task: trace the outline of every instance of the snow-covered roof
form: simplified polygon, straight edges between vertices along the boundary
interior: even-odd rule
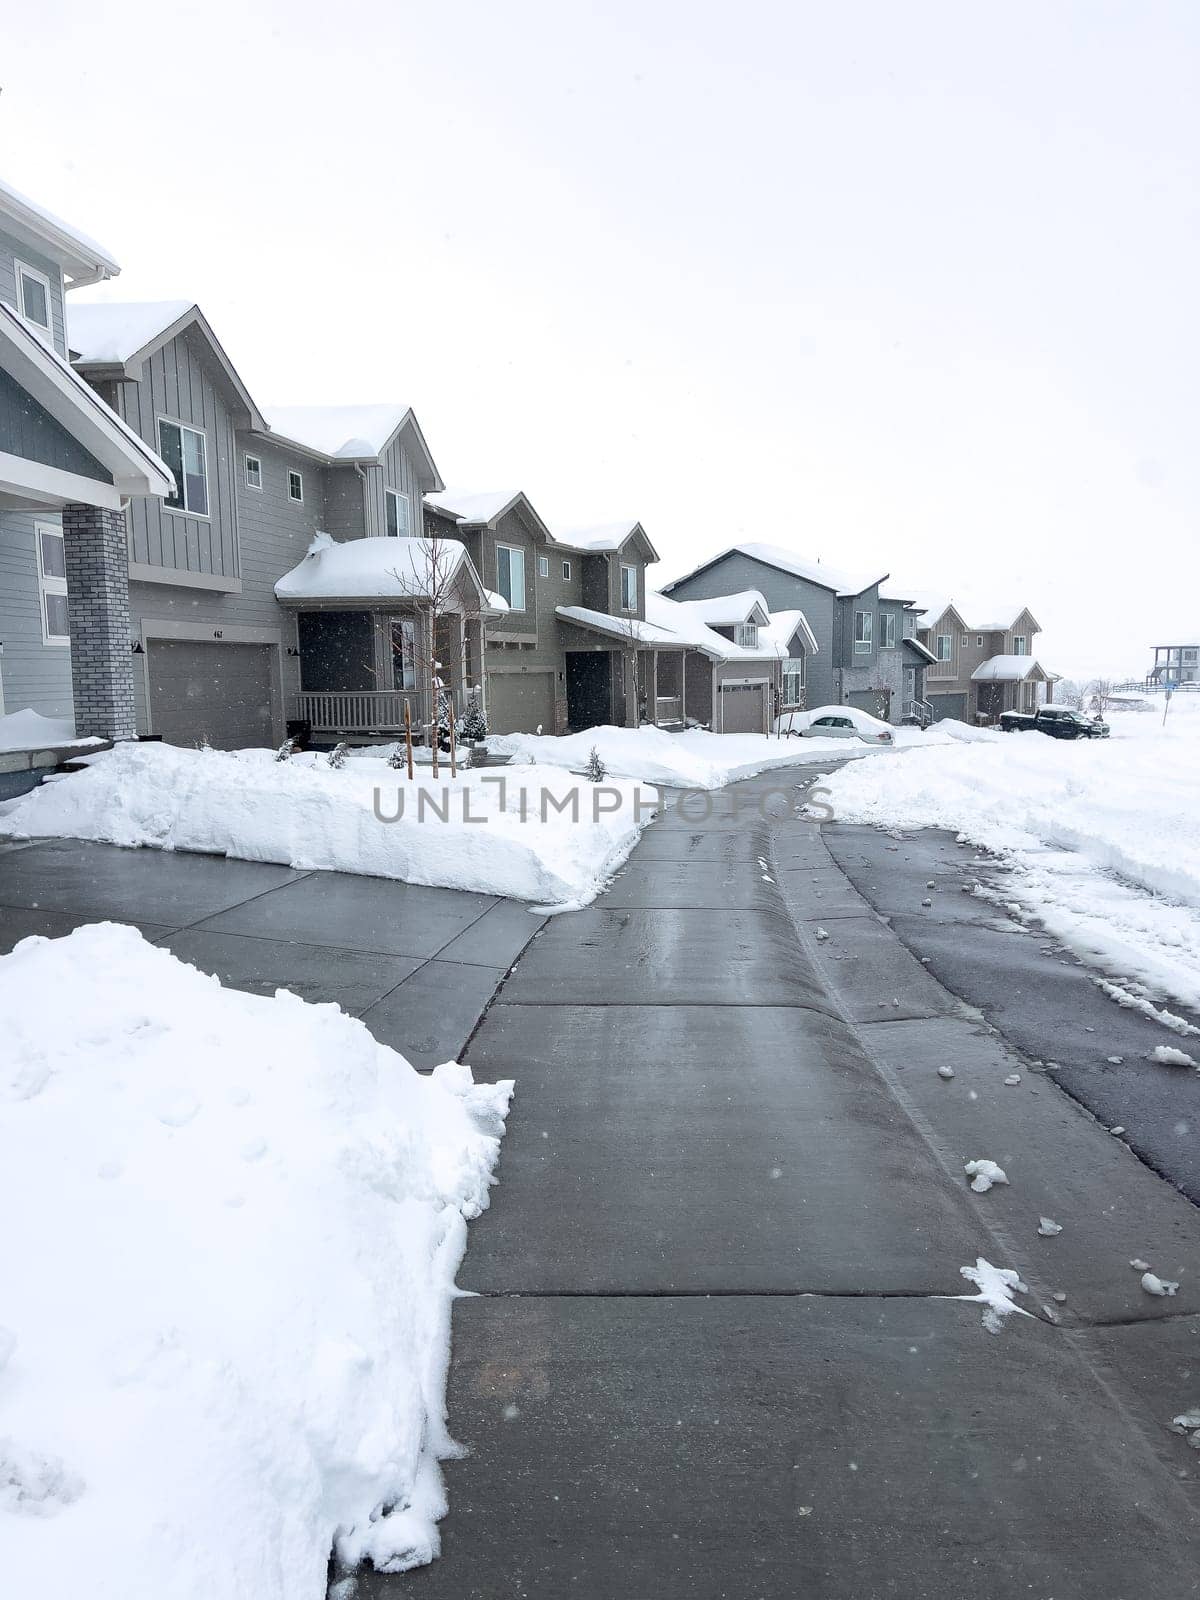
[[[889,580],[880,584],[879,595],[881,600],[905,605],[911,607],[916,607],[919,602],[919,595],[912,587],[896,581]]]
[[[1045,678],[1047,675],[1035,658],[1027,655],[997,655],[980,664],[972,673],[972,681],[983,682],[1019,682],[1031,677]]]
[[[120,303],[103,302],[87,303],[73,300],[68,309],[68,345],[80,365],[124,365],[188,313],[195,303],[187,300]]]
[[[902,646],[909,649],[922,661],[927,665],[935,665],[939,662],[935,654],[918,639],[913,636],[906,636],[902,641]]]
[[[775,653],[783,657],[790,656],[789,645],[798,631],[801,635],[808,653],[815,655],[819,650],[818,642],[803,611],[798,609],[781,609],[770,614],[770,621],[766,628],[760,629],[760,642],[765,641],[772,645]]]
[[[610,552],[618,550],[641,525],[635,520],[556,531],[555,538],[557,543],[567,545],[577,550],[598,553]]]
[[[77,286],[117,276],[121,268],[108,251],[82,231],[67,223],[8,184],[0,181],[0,215],[19,232],[33,237],[43,252],[57,261],[73,285]]]
[[[370,537],[337,542],[324,532],[316,533],[303,560],[275,583],[274,591],[279,602],[298,604],[323,601],[369,602],[427,598],[429,591],[432,542],[423,538]],[[456,540],[438,540],[443,578],[448,583],[464,569],[482,600],[486,595],[464,546]]]
[[[506,490],[483,492],[473,492],[454,489],[447,489],[426,496],[426,503],[436,510],[442,511],[462,522],[469,523],[490,523],[510,508],[523,495],[521,490]]]
[[[631,617],[623,618],[582,606],[557,606],[556,615],[561,619],[626,642],[635,642],[640,644],[679,647],[683,642],[673,633],[650,622]]]
[[[764,597],[758,590],[746,590],[735,594],[712,597],[686,602],[695,615],[712,627],[730,627],[753,620],[765,627],[770,614]]]
[[[378,457],[411,414],[410,408],[396,403],[334,406],[272,406],[264,408],[264,414],[272,431],[297,444],[331,460],[352,460]]]
[[[850,573],[819,562],[808,561],[789,549],[769,543],[745,542],[727,548],[698,566],[668,587],[673,587],[695,573],[707,569],[727,555],[738,553],[833,591],[841,598],[853,597],[887,578],[887,572],[868,575]]]
[[[920,608],[918,626],[923,629],[932,628],[948,610],[953,610],[969,632],[983,633],[1008,631],[1028,608],[1007,599],[962,593],[951,597],[949,593],[912,588],[907,591],[913,605]],[[990,618],[1003,620],[980,620]]]

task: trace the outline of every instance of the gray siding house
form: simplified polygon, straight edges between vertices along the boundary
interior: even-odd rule
[[[919,636],[934,659],[926,675],[926,695],[935,720],[993,721],[1006,710],[1033,711],[1039,703],[1052,698],[1054,677],[1035,659],[1034,641],[1041,628],[1028,608],[974,602],[957,604],[947,598],[925,596],[918,622]]]
[[[890,722],[920,713],[929,652],[916,636],[915,615],[908,600],[881,575],[874,577],[849,574],[811,562],[779,546],[748,542],[730,548],[665,587],[663,592],[675,600],[690,601],[748,589],[760,592],[772,614],[794,608],[804,615],[818,646],[808,668],[806,700],[809,709],[828,704],[852,704]]]
[[[22,708],[75,727],[80,736],[133,730],[128,595],[124,572],[126,506],[159,501],[176,489],[167,466],[78,375],[66,360],[65,289],[113,276],[120,270],[106,251],[7,187],[0,185],[0,714]],[[9,790],[20,783],[21,753],[0,753],[0,784]],[[121,568],[118,582],[110,582],[118,550]]]

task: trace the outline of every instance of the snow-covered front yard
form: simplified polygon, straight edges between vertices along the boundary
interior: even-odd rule
[[[272,1000],[229,990],[123,927],[96,923],[59,940],[28,939],[0,961],[0,1008],[6,1037],[0,1070],[0,1512],[4,1592],[68,1600],[322,1600],[335,1537],[347,1563],[366,1556],[397,1569],[432,1559],[443,1502],[438,1458],[453,1452],[443,1411],[453,1282],[470,1219],[485,1207],[512,1085],[473,1086],[468,1068],[449,1064],[424,1077],[333,1005],[312,1006],[281,990]]]
[[[1200,1007],[1200,706],[1179,695],[1163,728],[1161,706],[1148,714],[1113,713],[1110,740],[1065,742],[1034,733],[999,735],[969,743],[910,744],[890,761],[851,764],[825,779],[838,820],[871,823],[892,829],[947,828],[1001,855],[1012,869],[1004,883],[1006,896],[1084,956],[1101,964],[1125,996]]]
[[[242,858],[388,877],[414,883],[470,890],[560,907],[588,903],[623,861],[654,812],[655,792],[616,778],[600,787],[546,764],[479,769],[451,779],[447,762],[437,780],[423,767],[412,782],[381,759],[358,758],[332,769],[323,755],[303,755],[278,763],[273,752],[193,750],[151,743],[118,745],[82,772],[33,791],[0,814],[0,837],[74,837],[127,845],[214,852]]]

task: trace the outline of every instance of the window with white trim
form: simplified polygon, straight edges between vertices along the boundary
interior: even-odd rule
[[[870,611],[860,610],[855,612],[855,622],[854,649],[856,654],[865,654],[871,652],[873,645],[873,637],[874,613]]]
[[[262,464],[260,458],[247,454],[244,459],[245,481],[247,488],[261,492],[263,487],[262,476]]]
[[[21,317],[47,338],[52,338],[52,312],[51,281],[47,275],[18,260],[14,262],[18,304]]]
[[[500,593],[513,611],[525,611],[525,555],[522,549],[498,544],[496,548],[497,576],[497,586]]]
[[[386,531],[388,537],[409,537],[411,532],[410,504],[408,495],[391,489],[385,489]]]
[[[302,504],[304,499],[303,478],[300,471],[293,469],[289,469],[287,477],[289,499],[294,502]]]
[[[880,613],[880,648],[894,648],[896,644],[896,613],[884,611]]]
[[[976,648],[983,648],[985,644],[985,637],[981,634],[976,636]]]
[[[961,648],[965,649],[969,647],[969,636],[966,634],[962,634],[960,640]]]
[[[1026,636],[1020,635],[1014,635],[1013,642],[1013,649],[1012,653],[1017,656],[1025,656],[1028,652],[1028,641]]]
[[[546,556],[538,556],[538,576],[541,578],[548,578],[549,574],[549,558]]]
[[[949,662],[952,658],[952,636],[948,634],[938,634],[936,638],[936,647],[935,654],[938,662]]]
[[[43,643],[49,645],[70,645],[69,631],[65,551],[62,528],[59,524],[35,522],[35,537],[37,549]]]
[[[165,499],[165,506],[191,515],[207,517],[209,513],[206,440],[204,432],[175,421],[158,418],[159,453],[174,475],[176,486],[175,493]]]
[[[571,561],[565,558],[562,562],[562,576],[564,581],[570,581],[571,577]]]
[[[804,697],[805,667],[805,657],[785,659],[783,663],[783,682],[782,687],[783,705],[788,708],[794,708],[801,705]]]
[[[620,582],[621,606],[623,610],[632,612],[637,610],[637,569],[633,566],[621,565],[620,570]]]
[[[758,625],[749,621],[735,625],[735,644],[743,648],[756,649],[758,645]]]

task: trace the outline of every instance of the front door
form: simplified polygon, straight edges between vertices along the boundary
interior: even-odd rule
[[[573,731],[610,724],[613,720],[611,712],[611,686],[612,676],[609,651],[569,651],[566,655],[567,708],[569,728]]]

